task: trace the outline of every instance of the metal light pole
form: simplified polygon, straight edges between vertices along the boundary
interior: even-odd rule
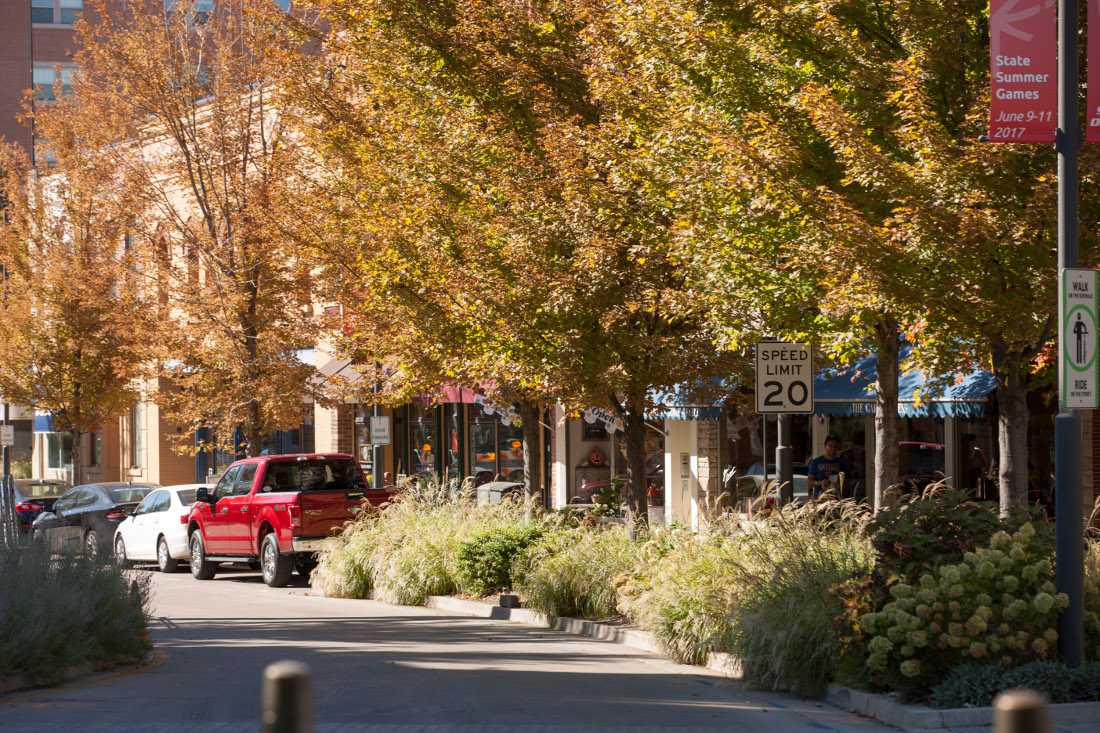
[[[1069,604],[1058,617],[1058,651],[1060,659],[1069,666],[1076,667],[1084,661],[1083,614],[1084,570],[1081,448],[1082,444],[1082,423],[1078,413],[1060,404],[1060,412],[1055,418],[1056,562],[1056,583],[1058,592],[1068,594]],[[1079,0],[1058,0],[1058,129],[1056,135],[1056,147],[1058,155],[1058,279],[1060,293],[1063,269],[1078,267],[1078,209],[1079,183],[1078,154],[1081,143],[1078,110],[1078,30]],[[1063,299],[1059,296],[1059,340],[1062,344]]]
[[[384,453],[384,447],[379,444],[375,444],[372,436],[372,489],[383,489],[384,479],[383,469]],[[375,364],[375,381],[373,387],[374,394],[377,395],[381,392],[380,374],[381,370],[381,363],[376,361]],[[376,397],[372,410],[372,417],[382,417],[382,409]]]

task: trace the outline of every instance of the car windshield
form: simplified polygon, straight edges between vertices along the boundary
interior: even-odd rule
[[[365,485],[358,467],[354,461],[346,459],[307,459],[309,460],[274,461],[269,465],[264,480],[264,490],[281,491],[365,491]]]
[[[128,503],[139,502],[145,498],[154,488],[149,486],[120,486],[107,488],[108,493],[113,501],[120,503]]]
[[[48,483],[33,483],[28,485],[20,484],[18,486],[21,493],[28,498],[48,498],[60,496],[69,490],[70,486],[66,484]]]
[[[189,506],[195,502],[196,494],[197,489],[190,489],[184,490],[175,491],[181,503],[185,506]]]

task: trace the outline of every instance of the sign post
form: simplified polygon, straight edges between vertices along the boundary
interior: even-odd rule
[[[756,345],[756,411],[761,414],[778,413],[776,464],[779,486],[779,505],[785,505],[793,499],[793,470],[790,415],[811,413],[813,409],[813,381],[812,348],[809,343],[763,342]],[[767,475],[767,458],[765,450],[764,462],[765,476]]]

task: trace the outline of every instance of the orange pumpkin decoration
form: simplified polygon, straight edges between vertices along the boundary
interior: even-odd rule
[[[589,462],[594,466],[602,466],[606,458],[604,452],[601,448],[597,447],[592,449],[589,455]]]

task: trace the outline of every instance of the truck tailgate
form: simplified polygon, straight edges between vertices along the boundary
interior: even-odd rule
[[[301,537],[312,537],[332,535],[340,532],[348,521],[356,517],[363,499],[363,492],[325,491],[310,491],[299,494],[301,508]]]

